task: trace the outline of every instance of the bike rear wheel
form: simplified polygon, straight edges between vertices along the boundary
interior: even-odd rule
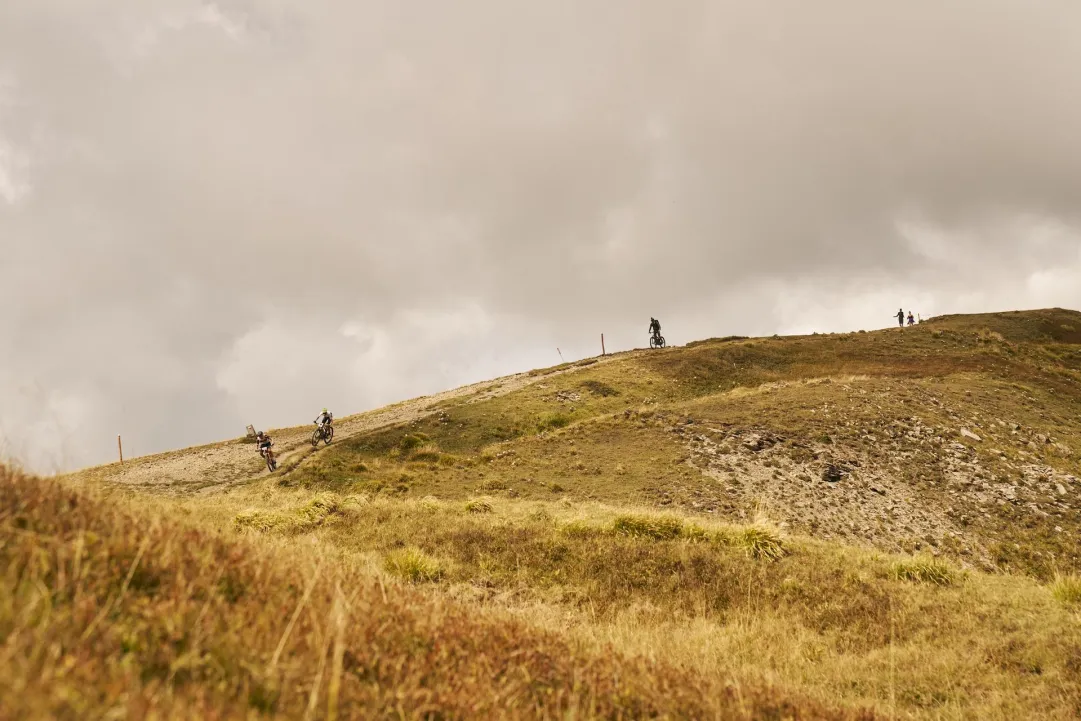
[[[663,336],[659,336],[658,339],[658,347],[660,348],[664,348],[666,344],[664,339]]]
[[[332,426],[327,426],[324,431],[324,435],[323,440],[325,445],[329,445],[332,439],[334,434],[334,430]]]

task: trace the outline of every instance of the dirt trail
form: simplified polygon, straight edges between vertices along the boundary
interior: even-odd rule
[[[194,447],[126,460],[123,465],[116,463],[75,472],[70,476],[98,480],[159,494],[176,495],[217,492],[267,473],[265,463],[252,443],[240,438],[204,446]],[[597,362],[609,362],[613,355],[601,359],[581,361],[565,369],[532,375],[521,373],[469,385],[335,420],[335,442],[378,428],[416,420],[433,412],[434,405],[461,398],[466,403],[473,403],[513,392],[540,380],[580,370]],[[309,442],[314,425],[308,425],[270,431],[281,468],[295,467],[314,451]]]

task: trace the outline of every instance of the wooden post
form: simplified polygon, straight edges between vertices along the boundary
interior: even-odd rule
[[[118,448],[120,464],[123,464],[123,457],[121,437],[118,433]]]
[[[602,354],[602,356],[606,355],[604,343],[604,335],[605,334],[601,333]]]
[[[557,352],[559,355],[561,359],[561,362],[565,362],[562,356],[560,349],[557,346]]]

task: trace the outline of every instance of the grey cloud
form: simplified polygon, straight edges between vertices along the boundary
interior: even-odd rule
[[[70,465],[109,458],[111,436],[121,429],[145,452],[232,434],[246,423],[300,422],[334,395],[346,411],[534,365],[596,352],[601,331],[614,348],[641,345],[649,315],[661,316],[670,339],[880,323],[876,304],[914,303],[944,311],[992,302],[1078,304],[1068,280],[1081,266],[1076,229],[1081,163],[1081,47],[1074,38],[1081,11],[1074,3],[962,0],[953,3],[779,2],[401,2],[117,0],[89,5],[72,0],[10,0],[0,6],[0,252],[3,259],[0,429],[22,456]]]

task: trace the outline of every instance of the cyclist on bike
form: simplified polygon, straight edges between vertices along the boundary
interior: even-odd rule
[[[651,317],[651,322],[649,327],[649,331],[651,335],[655,337],[660,336],[661,329],[661,325],[657,319]]]
[[[263,431],[259,431],[256,436],[259,451],[261,455],[265,455],[269,450],[272,444],[270,436]]]
[[[323,408],[320,414],[314,422],[321,430],[324,425],[328,425],[332,423],[333,417],[332,413],[328,412],[327,408]]]

